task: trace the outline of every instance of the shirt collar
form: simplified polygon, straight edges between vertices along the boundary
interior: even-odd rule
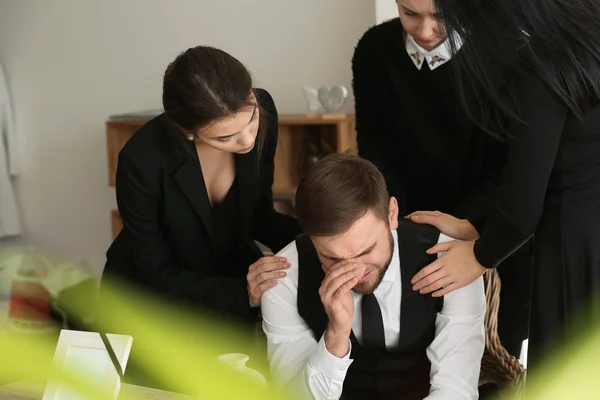
[[[426,61],[430,70],[433,70],[449,61],[452,57],[450,45],[448,37],[437,47],[430,51],[428,51],[421,47],[411,35],[406,34],[406,49],[414,65],[420,70],[425,60]],[[457,51],[462,45],[462,40],[457,40],[458,47]],[[455,34],[458,39],[458,35],[455,32]]]
[[[396,230],[390,230],[393,238],[393,252],[391,262],[389,266],[382,279],[382,282],[394,282],[399,272],[400,259],[399,258],[397,233]]]

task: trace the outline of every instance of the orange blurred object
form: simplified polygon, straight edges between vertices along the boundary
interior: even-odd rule
[[[51,296],[47,289],[40,284],[35,282],[19,281],[14,281],[12,285],[9,314],[9,318],[13,319],[35,321],[52,321],[51,310]]]

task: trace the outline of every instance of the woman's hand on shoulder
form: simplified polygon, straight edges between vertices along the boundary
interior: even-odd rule
[[[416,211],[405,217],[416,223],[432,225],[442,233],[452,238],[468,241],[478,240],[479,234],[473,225],[467,219],[459,219],[451,215],[443,213],[439,211]]]
[[[488,270],[478,262],[474,254],[474,246],[475,242],[469,241],[456,240],[451,242],[439,243],[426,251],[430,254],[442,253],[437,260],[420,270],[411,280],[413,290],[418,291],[422,294],[432,293],[432,297],[439,297],[470,284],[484,274]]]
[[[266,256],[253,263],[249,268],[247,276],[247,286],[249,297],[251,307],[259,307],[261,296],[263,292],[273,287],[278,283],[278,279],[285,277],[286,273],[284,270],[289,268],[290,266],[286,259],[282,257],[272,256]]]

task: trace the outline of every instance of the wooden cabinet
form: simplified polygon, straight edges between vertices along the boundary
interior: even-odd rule
[[[278,146],[276,151],[273,190],[276,208],[282,212],[293,214],[293,198],[302,173],[307,164],[307,158],[314,152],[319,153],[352,151],[357,152],[353,115],[313,116],[299,115],[279,115],[279,129]],[[118,153],[133,134],[148,120],[146,119],[121,121],[113,120],[106,121],[109,185],[114,188],[118,159]],[[111,215],[113,239],[122,228],[122,223],[117,210],[112,210]]]

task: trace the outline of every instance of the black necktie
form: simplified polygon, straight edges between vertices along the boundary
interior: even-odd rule
[[[380,308],[375,295],[371,293],[363,295],[362,300],[362,342],[364,347],[368,347],[380,349],[385,349],[385,339],[382,315]]]

